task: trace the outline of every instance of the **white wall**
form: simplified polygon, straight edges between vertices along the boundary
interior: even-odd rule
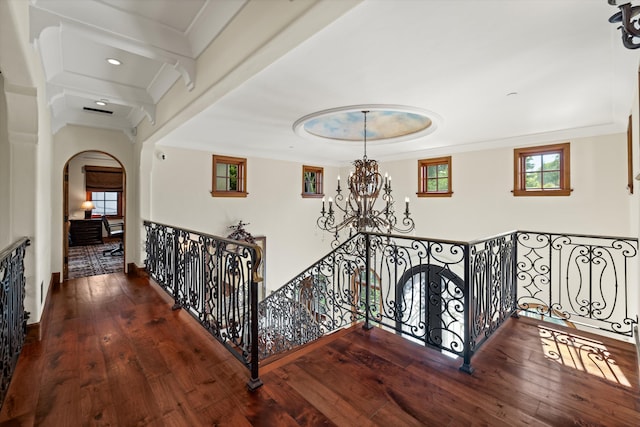
[[[620,236],[633,236],[635,231],[630,215],[633,199],[626,189],[626,134],[571,140],[571,183],[574,190],[569,197],[514,197],[511,192],[513,185],[513,148],[452,154],[453,188],[452,198],[417,198],[417,159],[381,163],[381,173],[387,172],[393,177],[394,195],[398,202],[397,211],[404,211],[404,198],[409,195],[416,231],[412,235],[467,241],[517,229],[525,230]],[[211,153],[162,147],[167,160],[160,160],[154,153],[150,178],[151,190],[149,220],[223,236],[229,233],[228,227],[241,219],[251,224],[246,229],[254,235],[267,235],[267,285],[269,290],[275,289],[329,251],[331,238],[326,232],[320,232],[315,225],[320,206],[319,199],[301,199],[301,163],[248,158],[248,198],[211,198]],[[325,194],[334,197],[335,179],[338,173],[347,177],[349,169],[325,168]]]
[[[51,221],[50,210],[52,197],[51,190],[51,169],[53,145],[53,138],[50,131],[51,127],[49,105],[46,99],[44,79],[41,68],[36,71],[38,86],[38,94],[37,98],[38,110],[38,135],[37,152],[35,162],[35,168],[30,172],[35,173],[36,181],[36,189],[34,197],[35,215],[35,232],[32,242],[36,256],[37,262],[34,286],[34,307],[31,312],[32,322],[36,322],[40,320],[44,306],[46,296],[51,279]]]
[[[85,151],[100,151],[108,154],[121,162],[124,168],[126,181],[125,220],[126,233],[125,244],[125,264],[136,261],[136,249],[139,245],[136,227],[138,220],[137,196],[138,168],[136,163],[135,146],[122,132],[76,126],[65,126],[55,135],[52,143],[53,149],[53,158],[50,177],[52,198],[50,215],[51,233],[51,259],[53,271],[62,272],[63,238],[63,176],[65,164],[78,153]]]
[[[417,198],[417,159],[384,163],[381,170],[387,171],[393,178],[395,199],[402,202],[407,195],[411,200],[411,209],[416,225],[416,235],[467,241],[517,229],[524,230],[619,236],[636,236],[636,227],[630,217],[633,198],[627,191],[627,173],[626,134],[612,135],[571,140],[571,186],[574,190],[568,197],[514,197],[511,192],[513,188],[513,148],[507,148],[452,154],[452,186],[454,194],[449,198]],[[404,203],[400,203],[399,209],[404,209]]]
[[[247,159],[248,174],[247,178],[249,195],[245,198],[215,198],[210,195],[212,180],[212,153],[161,147],[166,156],[166,160],[159,160],[154,154],[151,178],[150,220],[224,237],[230,233],[228,226],[235,225],[241,220],[250,224],[244,228],[255,236],[266,236],[266,285],[268,291],[276,289],[329,251],[331,238],[316,228],[315,223],[321,207],[320,199],[302,199],[301,194],[302,163],[251,158]],[[337,169],[325,167],[325,176],[336,177]]]

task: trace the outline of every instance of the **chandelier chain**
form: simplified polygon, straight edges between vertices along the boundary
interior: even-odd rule
[[[415,226],[409,210],[409,199],[405,198],[405,210],[400,224],[395,214],[394,199],[392,194],[391,179],[387,174],[383,177],[379,170],[379,166],[376,160],[368,159],[366,151],[367,133],[367,115],[370,111],[363,110],[364,136],[364,154],[362,159],[358,159],[353,162],[354,169],[348,177],[348,193],[343,194],[339,176],[335,198],[328,198],[328,210],[324,197],[322,201],[322,208],[317,223],[320,229],[332,233],[334,237],[334,245],[338,244],[341,230],[348,228],[350,237],[355,232],[370,231],[389,234],[393,232],[407,233],[412,231]],[[379,198],[384,205],[380,208],[375,208]],[[342,219],[336,217],[342,214]]]

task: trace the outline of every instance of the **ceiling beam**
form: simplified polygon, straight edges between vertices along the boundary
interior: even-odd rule
[[[70,5],[58,3],[52,4],[42,0],[38,0],[30,9],[30,41],[35,41],[46,28],[57,27],[78,37],[86,38],[98,43],[114,47],[127,52],[171,65],[180,73],[188,90],[192,90],[195,85],[196,64],[191,51],[189,41],[182,33],[159,25],[139,16],[134,16],[109,7],[101,3],[80,1]],[[106,22],[113,23],[115,27],[106,28],[102,25]],[[87,7],[86,3],[90,3],[99,10]],[[49,9],[39,8],[44,3]]]

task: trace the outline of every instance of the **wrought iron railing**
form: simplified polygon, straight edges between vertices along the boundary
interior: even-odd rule
[[[456,354],[464,359],[463,369],[470,371],[470,358],[486,338],[515,310],[514,263],[512,256],[515,239],[514,233],[472,243],[366,233],[361,233],[351,238],[259,303],[260,357],[265,358],[309,342],[323,335],[358,322],[364,322],[367,328],[377,325],[433,348]]]
[[[471,358],[484,342],[517,310],[534,311],[541,315],[574,320],[582,324],[629,336],[632,326],[638,322],[637,313],[631,311],[630,283],[637,266],[637,239],[632,239],[525,232],[510,232],[498,236],[471,242],[463,242],[362,233],[351,238],[259,303],[260,355],[263,359],[314,340],[323,335],[360,322],[367,328],[377,325],[433,348],[460,356],[463,360],[462,370],[472,373]]]
[[[26,326],[29,315],[24,309],[25,289],[25,273],[24,262],[26,247],[30,245],[30,239],[23,238],[0,252],[0,353],[0,408],[5,397],[20,354],[24,344],[26,332]]]
[[[638,245],[637,239],[526,232],[511,232],[478,241],[464,242],[359,232],[260,302],[253,295],[255,285],[250,274],[259,261],[259,247],[158,224],[147,222],[147,267],[152,276],[175,300],[177,306],[187,309],[206,328],[252,369],[252,378],[257,378],[257,362],[315,340],[338,329],[361,323],[367,328],[378,326],[435,349],[462,357],[462,371],[472,372],[471,358],[486,340],[516,311],[527,311],[629,336],[639,317],[631,306],[631,284],[636,280]]]
[[[637,311],[632,310],[631,304],[637,296],[631,297],[632,283],[637,283],[637,267],[638,239],[627,238],[519,231],[518,236],[518,305],[529,312],[630,337],[633,333],[633,326],[638,323]]]
[[[262,280],[256,273],[261,260],[261,249],[255,245],[153,222],[145,221],[147,258],[145,262],[148,273],[174,300],[174,309],[184,309],[196,319],[201,325],[252,372],[247,386],[252,390],[262,385],[258,373],[258,346],[257,311],[258,283]]]
[[[517,290],[516,279],[517,232],[511,232],[469,243],[468,248],[467,267],[465,271],[465,283],[468,283],[465,304],[469,306],[466,310],[464,362],[461,369],[470,373],[472,369],[470,363],[471,357],[478,349],[516,309]]]

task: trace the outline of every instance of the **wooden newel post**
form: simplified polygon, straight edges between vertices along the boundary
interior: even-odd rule
[[[258,322],[259,318],[258,313],[258,283],[264,279],[258,275],[258,268],[262,260],[261,248],[255,246],[253,250],[253,259],[251,275],[250,292],[249,298],[250,300],[250,347],[250,379],[247,384],[248,390],[253,391],[263,385],[259,377],[259,333]]]

